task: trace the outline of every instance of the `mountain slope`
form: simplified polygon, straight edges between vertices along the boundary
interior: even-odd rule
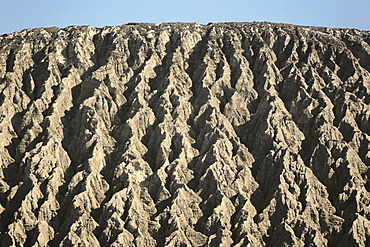
[[[370,105],[370,32],[354,30],[321,28],[265,23],[236,23],[203,25],[174,23],[158,24],[133,24],[104,28],[80,27],[33,29],[0,36],[0,241],[6,246],[255,246],[368,246],[370,242]]]

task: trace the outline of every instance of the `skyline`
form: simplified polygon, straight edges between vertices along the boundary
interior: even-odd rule
[[[200,24],[206,24],[210,22],[265,22],[283,23],[306,26],[317,26],[337,28],[352,28],[370,31],[370,1],[362,0],[347,1],[343,0],[335,1],[322,1],[314,0],[310,2],[287,0],[270,1],[266,0],[258,1],[224,0],[212,1],[207,0],[199,1],[192,0],[186,1],[174,0],[150,1],[140,0],[135,2],[114,0],[102,1],[95,0],[91,1],[83,0],[71,1],[47,0],[0,0],[0,34],[10,33],[30,28],[49,27],[64,27],[78,25],[87,25],[97,27],[122,25],[131,22],[155,23],[159,24],[165,22],[194,22]]]

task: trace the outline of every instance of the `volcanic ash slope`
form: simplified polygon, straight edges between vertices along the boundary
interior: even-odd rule
[[[171,23],[167,24],[134,24],[104,28],[80,27],[33,29],[0,36],[0,246],[328,246],[370,246],[370,58],[370,32],[354,30],[320,28],[264,23],[237,23],[204,25]]]

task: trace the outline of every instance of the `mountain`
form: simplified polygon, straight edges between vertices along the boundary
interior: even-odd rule
[[[89,26],[31,29],[0,36],[0,242],[2,246],[341,246],[370,246],[370,50],[370,31],[309,27],[267,23],[224,23],[201,25],[190,23],[175,23],[151,24],[131,23],[116,27],[93,28]]]

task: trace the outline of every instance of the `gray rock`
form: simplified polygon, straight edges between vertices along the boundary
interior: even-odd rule
[[[370,31],[308,27],[268,23],[234,23],[201,25],[189,23],[175,23],[153,24],[131,23],[117,27],[94,28],[90,27],[45,28],[25,30],[0,37],[0,242],[8,246],[313,246],[369,246],[370,232],[369,170],[370,162]]]

